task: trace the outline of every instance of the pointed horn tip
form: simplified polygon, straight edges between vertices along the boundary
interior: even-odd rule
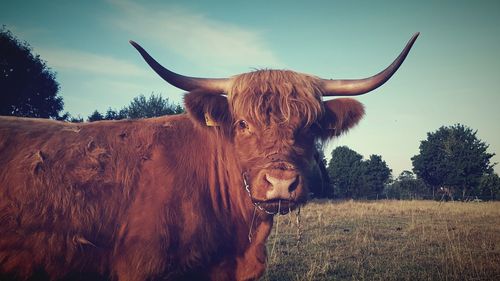
[[[406,49],[407,47],[409,52],[410,49],[413,45],[419,36],[420,34],[420,32],[415,32],[410,39],[407,44]]]
[[[421,32],[418,32],[414,33],[411,39],[411,41],[414,41],[419,37],[420,33]]]
[[[129,40],[129,43],[136,48],[140,45],[139,44],[132,40]]]

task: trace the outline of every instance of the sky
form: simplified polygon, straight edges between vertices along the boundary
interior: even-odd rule
[[[439,127],[463,124],[477,131],[477,137],[489,144],[489,153],[500,153],[500,1],[423,0],[417,1],[260,1],[133,1],[129,0],[79,1],[1,1],[0,22],[21,40],[27,41],[57,75],[65,105],[63,110],[85,118],[96,109],[103,112],[109,108],[120,109],[138,95],[160,94],[175,103],[182,103],[183,91],[168,85],[151,70],[127,41],[135,40],[167,68],[185,75],[210,78],[227,77],[261,68],[289,69],[330,79],[351,79],[364,78],[377,73],[392,62],[415,32],[421,33],[408,57],[399,70],[385,85],[368,94],[356,98],[366,106],[366,116],[357,127],[327,146],[325,153],[328,157],[336,146],[345,145],[367,158],[372,154],[382,155],[396,178],[402,170],[412,170],[411,157],[418,154],[420,142]],[[500,162],[500,155],[495,155],[491,162]]]

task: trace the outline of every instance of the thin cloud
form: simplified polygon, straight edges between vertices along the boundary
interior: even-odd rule
[[[38,26],[34,27],[25,27],[21,28],[15,25],[5,25],[7,29],[11,31],[20,41],[25,41],[25,40],[31,45],[38,40],[35,40],[40,37],[45,36],[51,32],[46,28]]]
[[[34,53],[40,55],[43,60],[47,62],[48,66],[57,71],[76,71],[85,72],[91,74],[128,77],[133,76],[144,76],[151,75],[145,69],[127,61],[106,55],[97,54],[74,49],[51,47],[39,42],[41,37],[51,35],[51,30],[42,27],[26,28],[20,28],[16,26],[8,26],[8,29],[11,30],[20,41],[26,40],[34,50]]]
[[[109,2],[120,12],[118,16],[109,20],[114,26],[122,29],[143,40],[149,40],[168,50],[170,50],[192,62],[205,66],[220,67],[238,67],[243,66],[247,68],[252,67],[279,67],[281,64],[273,52],[266,46],[265,41],[259,32],[243,28],[239,26],[209,18],[204,15],[178,7],[170,6],[159,9],[143,6],[133,2],[127,1],[110,0]]]
[[[116,76],[144,76],[151,75],[144,70],[144,69],[126,61],[114,58],[109,56],[90,53],[81,51],[66,49],[56,49],[52,48],[48,49],[42,48],[37,48],[35,52],[39,53],[44,60],[48,61],[49,66],[57,70],[67,70],[88,72],[94,74]]]

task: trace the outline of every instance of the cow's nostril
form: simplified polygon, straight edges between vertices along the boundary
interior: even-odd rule
[[[293,192],[298,187],[300,180],[300,179],[298,175],[295,177],[295,181],[291,183],[288,189],[289,192]]]
[[[269,184],[271,188],[272,189],[280,193],[289,193],[295,190],[298,186],[300,181],[299,179],[299,175],[295,175],[294,177],[286,178],[288,179],[278,178],[274,177],[266,173],[265,175],[265,179]]]
[[[273,180],[271,176],[270,176],[266,173],[264,177],[264,180],[271,186],[273,186]]]

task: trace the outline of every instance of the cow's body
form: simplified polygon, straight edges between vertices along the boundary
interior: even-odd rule
[[[264,268],[265,256],[264,242],[272,222],[272,217],[259,215],[254,228],[258,233],[251,245],[247,238],[253,210],[240,178],[231,178],[226,171],[227,163],[235,161],[215,130],[201,130],[186,115],[131,121],[108,121],[85,124],[74,124],[34,119],[0,118],[0,180],[1,184],[0,195],[0,260],[4,271],[13,271],[26,278],[42,265],[51,277],[59,278],[72,271],[91,272],[116,275],[121,280],[143,280],[154,275],[178,277],[185,273],[218,276],[217,280],[234,279],[235,273],[248,277],[259,275]],[[258,255],[248,254],[254,250]]]
[[[311,185],[320,183],[322,166],[315,145],[345,132],[357,124],[364,114],[364,107],[355,100],[346,98],[323,101],[322,96],[363,94],[378,87],[391,77],[404,60],[418,34],[412,38],[398,58],[385,70],[371,78],[356,80],[326,80],[313,76],[285,70],[259,70],[225,79],[207,79],[182,76],[162,67],[139,46],[133,43],[151,67],[170,84],[190,92],[183,97],[187,114],[141,120],[107,121],[79,124],[27,118],[0,117],[0,280],[14,278],[27,279],[37,273],[50,279],[89,277],[93,279],[99,276],[121,281],[162,280],[256,280],[264,273],[266,258],[265,243],[272,226],[273,214],[287,213],[306,201]]]

